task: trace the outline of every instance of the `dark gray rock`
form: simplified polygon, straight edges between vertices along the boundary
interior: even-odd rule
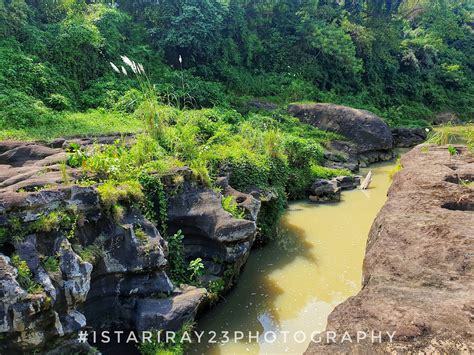
[[[184,235],[186,260],[192,260],[199,257],[206,262],[219,260],[225,266],[219,269],[219,274],[213,276],[221,276],[225,269],[231,268],[236,276],[247,259],[257,231],[256,222],[257,215],[260,208],[260,202],[250,194],[243,194],[231,188],[225,179],[220,179],[220,184],[224,194],[235,197],[236,204],[246,212],[246,219],[237,219],[222,208],[222,194],[210,189],[194,179],[191,169],[184,168],[176,170],[163,178],[169,198],[168,205],[168,225],[171,233],[181,230]]]
[[[343,135],[357,145],[357,153],[365,153],[375,151],[386,151],[392,149],[393,145],[393,140],[391,132],[387,124],[381,119],[371,112],[338,105],[323,103],[318,104],[293,104],[288,107],[288,112],[302,121],[315,127]]]
[[[354,176],[340,176],[333,179],[331,180],[335,182],[336,182],[337,186],[343,190],[351,190],[356,188],[360,185],[361,181],[361,177],[357,175],[352,175]]]
[[[187,287],[178,291],[172,298],[162,299],[146,299],[138,300],[136,315],[136,329],[140,331],[152,329],[167,329],[176,331],[180,329],[182,325],[186,322],[194,319],[205,297],[206,290],[202,288]]]
[[[319,179],[314,182],[312,186],[311,186],[309,199],[314,202],[323,202],[336,201],[340,201],[341,192],[341,188],[338,186],[337,182],[332,180]]]
[[[392,132],[394,143],[394,147],[412,147],[422,143],[426,140],[427,136],[427,132],[422,128],[393,128]]]

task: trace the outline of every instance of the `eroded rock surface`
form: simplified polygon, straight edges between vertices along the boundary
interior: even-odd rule
[[[231,188],[225,179],[219,182],[223,192],[215,191],[197,182],[190,168],[181,168],[164,177],[164,182],[169,196],[168,223],[170,233],[174,233],[178,230],[182,231],[184,235],[185,252],[187,260],[192,260],[198,257],[202,258],[208,273],[207,277],[222,277],[226,271],[228,276],[236,276],[247,259],[256,235],[257,228],[256,220],[260,207],[260,202],[251,195],[239,192]],[[222,208],[222,203],[223,194],[227,196],[232,196],[237,206],[245,212],[245,218],[236,218]]]
[[[474,329],[473,322],[474,300],[474,276],[473,272],[474,254],[474,190],[472,183],[474,176],[474,157],[465,147],[456,146],[459,155],[451,156],[446,147],[422,145],[415,148],[401,159],[403,169],[396,174],[388,195],[388,201],[379,213],[370,231],[363,268],[363,286],[360,292],[338,306],[328,317],[327,331],[337,331],[336,343],[324,341],[319,344],[311,343],[306,354],[425,353],[474,353]],[[376,331],[384,334],[382,343],[370,343],[370,337],[359,343],[342,342],[343,333],[348,332],[354,341],[358,331],[367,332]],[[392,344],[385,332],[395,332]]]

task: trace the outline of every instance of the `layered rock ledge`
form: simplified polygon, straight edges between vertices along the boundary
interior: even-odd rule
[[[474,353],[474,277],[473,273],[474,251],[474,186],[474,156],[464,147],[456,145],[457,155],[451,155],[446,147],[422,145],[416,147],[402,158],[403,169],[395,175],[393,184],[388,193],[388,200],[374,222],[369,235],[363,269],[362,290],[355,296],[338,305],[328,318],[328,325],[320,343],[311,343],[305,354],[325,354],[346,353],[357,354],[382,353]],[[357,331],[362,332],[383,332],[382,341],[373,343],[369,337],[357,343]],[[326,336],[331,332],[337,332],[336,342]],[[343,339],[344,334],[350,334],[352,342]],[[386,332],[395,333],[391,343]]]
[[[231,286],[248,257],[256,232],[256,221],[261,202],[250,195],[238,192],[222,181],[222,192],[211,189],[197,179],[190,168],[183,167],[155,177],[163,183],[167,202],[167,222],[169,230],[160,232],[155,224],[145,216],[142,206],[143,202],[142,189],[125,184],[113,185],[117,196],[116,209],[110,207],[100,189],[103,183],[81,184],[76,181],[81,171],[65,166],[66,150],[70,142],[59,140],[49,146],[25,142],[0,142],[0,352],[20,354],[58,349],[57,353],[87,353],[93,350],[86,344],[77,344],[76,332],[87,327],[97,330],[106,329],[135,330],[178,330],[185,322],[190,321],[207,305],[207,289],[175,284],[170,279],[170,258],[177,257],[169,253],[168,241],[161,233],[173,233],[181,229],[185,234],[183,241],[185,263],[200,257],[206,267],[201,285],[206,286],[209,281],[223,280],[226,289]],[[244,216],[236,218],[222,208],[223,195],[233,195]],[[74,140],[76,144],[86,147],[93,143],[108,144],[115,138],[111,136],[90,140]]]

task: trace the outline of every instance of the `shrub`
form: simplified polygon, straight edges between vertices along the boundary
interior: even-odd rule
[[[46,99],[48,106],[57,111],[59,111],[68,110],[72,108],[72,104],[68,98],[60,94],[52,94]]]
[[[43,102],[23,92],[11,90],[0,94],[0,127],[19,128],[30,126],[34,126],[43,125],[54,120],[54,114],[45,106]]]

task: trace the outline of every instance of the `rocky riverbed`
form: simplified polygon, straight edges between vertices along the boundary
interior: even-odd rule
[[[474,157],[464,146],[455,146],[456,152],[445,146],[419,145],[401,159],[402,170],[396,174],[388,195],[388,201],[379,213],[370,231],[363,268],[363,288],[358,294],[339,305],[329,316],[326,331],[321,337],[321,343],[311,343],[305,354],[324,354],[349,353],[353,354],[407,352],[436,353],[472,353],[474,349],[474,330],[473,323],[474,301],[474,276],[473,272],[474,252],[474,189],[472,183],[474,179]],[[371,335],[357,343],[357,333],[370,335],[372,331],[383,334],[381,343],[377,339],[372,344]],[[387,332],[394,335],[391,343]],[[333,331],[338,335],[332,339]]]

